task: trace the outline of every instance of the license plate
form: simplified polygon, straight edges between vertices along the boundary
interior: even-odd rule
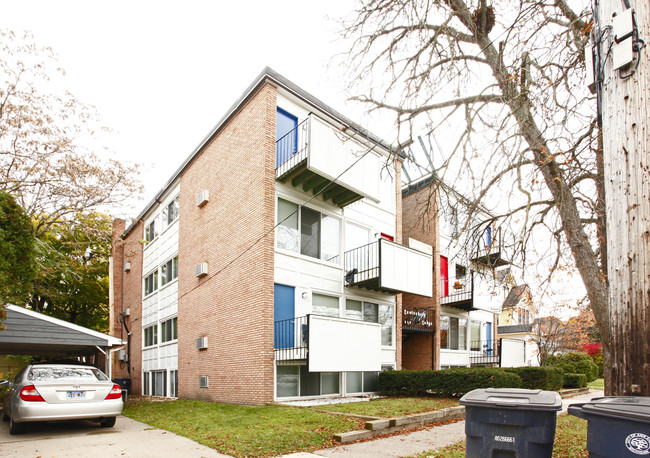
[[[85,391],[68,391],[67,394],[67,399],[85,399]]]

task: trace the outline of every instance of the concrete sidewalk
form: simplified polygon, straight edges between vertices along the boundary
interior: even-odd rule
[[[387,458],[395,458],[414,455],[420,453],[445,447],[465,439],[465,421],[460,421],[455,423],[448,424],[410,433],[398,435],[320,450],[309,453],[304,452],[287,455],[293,458],[336,457],[346,455],[356,457]],[[562,412],[565,412],[570,404],[588,401],[595,397],[603,396],[603,391],[592,390],[588,393],[563,400]]]

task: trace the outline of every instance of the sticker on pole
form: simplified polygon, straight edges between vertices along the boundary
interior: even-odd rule
[[[640,455],[650,455],[650,436],[642,433],[634,433],[629,435],[628,435],[625,441],[625,444],[628,450],[635,454]]]

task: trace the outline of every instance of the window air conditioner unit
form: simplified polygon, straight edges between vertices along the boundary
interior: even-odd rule
[[[204,189],[197,195],[196,200],[196,205],[197,207],[201,207],[207,203],[209,199],[209,190],[205,189]]]
[[[205,336],[196,339],[196,348],[200,350],[207,349],[208,347],[208,338],[209,337]]]
[[[207,262],[203,262],[199,264],[198,264],[195,269],[195,276],[200,278],[208,274],[208,264]]]
[[[126,262],[124,265],[124,270],[125,272],[129,272],[131,270],[131,266],[130,262]]]
[[[199,388],[208,388],[208,376],[199,376]]]
[[[128,360],[126,350],[124,349],[120,349],[118,352],[117,359],[120,361],[126,361]]]

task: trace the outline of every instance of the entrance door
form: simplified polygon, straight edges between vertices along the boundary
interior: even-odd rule
[[[449,295],[449,287],[448,264],[448,258],[444,256],[440,256],[440,266],[441,288],[441,297],[445,297]]]
[[[295,298],[294,287],[277,284],[274,284],[274,348],[289,348],[294,347],[295,323],[293,319],[295,318]]]
[[[486,347],[487,355],[492,355],[492,323],[490,322],[486,322]]]
[[[277,107],[276,126],[276,167],[277,167],[285,162],[297,152],[297,132],[295,129],[297,125],[297,117]]]

